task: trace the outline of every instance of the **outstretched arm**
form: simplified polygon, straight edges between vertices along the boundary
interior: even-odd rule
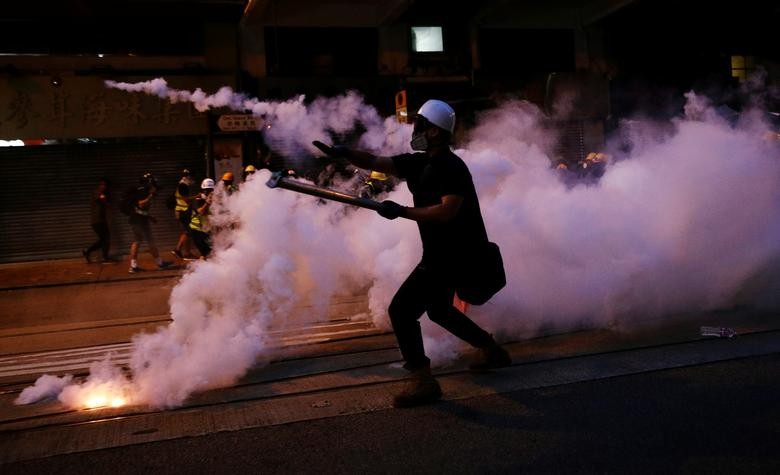
[[[357,167],[369,170],[376,171],[397,176],[397,171],[391,158],[385,157],[377,156],[365,151],[353,150],[343,146],[329,146],[319,141],[314,141],[313,144],[325,154],[333,158],[344,158]]]

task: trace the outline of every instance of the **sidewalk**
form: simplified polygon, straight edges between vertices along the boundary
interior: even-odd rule
[[[139,266],[148,271],[135,274],[129,274],[129,261],[127,257],[118,262],[103,264],[99,262],[87,264],[83,258],[73,259],[63,259],[0,264],[0,290],[4,290],[90,283],[155,278],[174,275],[186,268],[189,262],[178,259],[169,253],[160,254],[163,260],[173,262],[172,266],[165,270],[159,270],[147,252],[139,258]]]

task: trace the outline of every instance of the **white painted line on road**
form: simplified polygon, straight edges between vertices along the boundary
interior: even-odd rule
[[[64,365],[53,367],[47,367],[39,371],[34,371],[26,370],[19,372],[10,372],[0,371],[0,377],[4,377],[22,375],[32,375],[41,374],[39,375],[66,372],[74,372],[78,370],[86,370],[89,368],[89,364],[79,363],[75,363],[71,365]],[[120,360],[112,360],[112,363],[116,365],[121,366],[128,363],[130,359]]]
[[[43,356],[49,356],[53,357],[62,355],[66,355],[76,353],[81,353],[90,351],[99,352],[106,352],[115,349],[119,350],[129,348],[133,345],[129,342],[124,343],[93,346],[60,350],[52,350],[48,351],[0,357],[0,365],[7,361],[27,359],[37,359]]]
[[[370,332],[365,329],[353,329],[355,330],[333,331],[299,336],[295,335],[286,337],[278,338],[278,342],[286,345],[295,344],[308,344],[329,341],[337,339],[342,339],[346,337],[360,335],[366,335],[376,333],[380,333],[380,331],[373,329]]]
[[[133,342],[115,344],[103,345],[73,349],[49,351],[19,355],[0,357],[0,378],[27,375],[34,376],[49,373],[59,373],[78,370],[86,371],[93,362],[102,360],[108,356],[115,365],[128,364],[133,346]],[[309,327],[269,332],[268,345],[273,348],[320,343],[330,341],[375,334],[381,332],[366,322],[339,321],[334,323],[330,322]],[[313,329],[330,331],[299,334]]]
[[[196,410],[190,409],[133,414],[130,408],[105,410],[99,413],[81,412],[62,416],[55,424],[52,419],[13,421],[2,428],[13,436],[0,438],[0,464],[57,455],[205,435],[214,433],[359,414],[392,408],[392,396],[402,387],[404,374],[385,365],[378,365],[358,371],[350,370],[340,377],[334,374],[305,376],[301,382],[290,381],[290,390],[283,390],[278,381],[269,382],[266,396],[225,402],[218,396],[213,404],[198,406]],[[520,364],[494,372],[478,373],[459,371],[449,374],[436,374],[444,390],[444,400],[455,400],[625,376],[654,371],[727,361],[732,359],[777,354],[780,350],[780,334],[775,331],[742,336],[736,341],[704,340],[614,351]],[[139,434],[138,427],[152,427],[158,429],[153,432]],[[312,384],[312,378],[318,379],[321,384]]]

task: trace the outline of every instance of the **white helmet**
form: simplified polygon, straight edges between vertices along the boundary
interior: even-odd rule
[[[455,121],[455,112],[449,104],[439,100],[432,99],[425,102],[418,111],[418,115],[422,116],[430,122],[440,128],[452,134],[454,133]]]
[[[213,179],[209,178],[205,178],[202,182],[201,185],[201,189],[214,189],[215,185],[215,183]]]

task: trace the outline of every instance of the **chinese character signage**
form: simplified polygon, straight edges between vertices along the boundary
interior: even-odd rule
[[[261,118],[253,116],[250,114],[234,114],[232,115],[221,115],[217,122],[218,127],[223,131],[254,131],[259,130],[262,124]]]
[[[103,79],[95,77],[64,77],[57,84],[48,76],[23,76],[0,78],[0,139],[65,139],[87,137],[131,137],[185,135],[201,135],[207,133],[206,115],[195,110],[190,103],[172,104],[168,101],[141,93],[130,93],[104,87]],[[231,79],[227,77],[178,77],[171,81],[172,87],[187,89],[201,88],[207,91],[215,91],[224,85],[230,85]],[[150,78],[122,78],[130,82],[146,80]]]

